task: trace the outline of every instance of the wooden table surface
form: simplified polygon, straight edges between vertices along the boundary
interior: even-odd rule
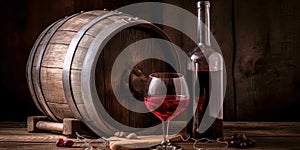
[[[235,133],[245,133],[249,137],[255,139],[257,143],[254,147],[250,147],[246,149],[300,149],[300,122],[224,122],[224,137],[229,136]],[[73,147],[69,148],[61,147],[56,147],[55,142],[59,137],[64,139],[68,138],[60,134],[48,133],[27,133],[26,122],[0,122],[0,149],[17,149],[26,150],[33,149],[31,150],[42,149],[55,149],[68,150],[66,149],[75,150],[83,150],[87,147],[82,143],[75,143]],[[177,143],[185,149],[192,149],[192,145],[184,142],[179,142]],[[98,147],[102,144],[98,142],[95,142],[91,144]],[[227,148],[230,149],[238,149],[236,148]]]

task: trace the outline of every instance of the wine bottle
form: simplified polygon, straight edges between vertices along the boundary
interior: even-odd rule
[[[211,45],[210,34],[210,1],[198,1],[197,4],[198,19],[197,28],[197,47],[191,52],[190,57],[191,61],[188,65],[187,77],[192,79],[191,83],[188,83],[190,90],[191,99],[193,99],[189,107],[193,111],[189,111],[188,115],[193,115],[187,126],[187,132],[191,137],[196,138],[206,138],[215,139],[223,136],[223,99],[224,95],[223,90],[223,60],[221,54],[216,51]]]

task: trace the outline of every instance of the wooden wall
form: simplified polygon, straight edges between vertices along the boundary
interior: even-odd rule
[[[224,110],[225,115],[224,120],[253,120],[276,121],[300,121],[300,80],[300,8],[299,10],[300,2],[296,0],[253,0],[249,1],[245,0],[211,0],[212,8],[211,6],[212,14],[211,19],[212,27],[212,31],[222,51],[225,60],[227,73],[227,87]],[[40,114],[33,103],[26,82],[26,63],[31,49],[38,35],[51,23],[65,16],[82,11],[97,9],[115,9],[128,4],[138,2],[144,2],[141,0],[129,0],[125,1],[109,0],[53,0],[49,1],[33,0],[9,0],[11,1],[0,1],[1,20],[0,69],[1,100],[0,111],[0,120],[25,120],[27,115]],[[159,2],[164,2],[176,5],[188,10],[196,15],[195,0],[163,0]],[[175,43],[185,49],[189,48],[190,43],[187,43],[181,34],[164,26],[164,31],[168,34]]]

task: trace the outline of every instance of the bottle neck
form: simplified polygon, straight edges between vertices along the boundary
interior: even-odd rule
[[[197,10],[198,18],[197,27],[197,31],[198,35],[197,36],[198,44],[201,45],[211,46],[210,35],[210,2],[208,1],[198,1],[197,4]]]

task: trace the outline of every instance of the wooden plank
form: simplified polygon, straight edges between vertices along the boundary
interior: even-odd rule
[[[233,47],[233,39],[232,32],[233,28],[232,23],[232,0],[212,0],[211,3],[211,32],[214,37],[215,38],[222,53],[225,65],[226,71],[226,78],[223,80],[226,80],[226,90],[223,104],[224,120],[235,120],[235,100],[234,85],[232,73],[232,69],[233,65],[232,63],[234,58]]]
[[[101,9],[101,1],[103,0],[98,1],[100,0],[91,0],[87,1],[77,0],[73,0],[74,2],[74,10],[75,12],[86,11],[98,9]]]
[[[300,137],[300,123],[298,122],[230,122],[226,121],[228,122],[224,122],[224,129],[226,132],[225,136],[229,136],[235,133],[245,133],[246,135],[258,137],[270,136],[277,137]]]
[[[41,67],[48,67],[59,68],[63,68],[64,60],[68,49],[68,45],[66,44],[55,44],[49,43],[51,44],[45,45],[47,46],[45,50],[44,57],[42,58],[42,62]]]
[[[278,150],[295,149],[299,149],[300,145],[299,143],[300,137],[293,137],[293,139],[291,139],[288,137],[254,137],[255,141],[256,139],[256,144],[252,147],[247,147],[244,149],[257,150],[266,149],[270,149],[274,150],[274,149]],[[211,144],[197,144],[203,148],[213,148],[219,147],[216,149],[222,149],[226,146],[224,144],[220,144],[215,143]],[[193,142],[177,142],[173,144],[175,144],[180,146],[184,149],[193,149],[192,144],[193,146]],[[242,148],[238,148],[230,147],[225,149],[228,150],[235,150],[240,149]]]
[[[183,36],[181,32],[171,27],[167,26],[163,25],[165,26],[162,26],[163,31],[166,33],[172,42],[173,43],[178,46],[181,47],[183,47],[183,43],[184,44],[182,40],[183,40]],[[183,18],[180,18],[173,15],[172,18],[173,24],[175,24],[179,26],[181,25],[184,26],[184,23]],[[180,7],[182,4],[183,6],[183,1],[165,0],[164,0],[161,2],[173,5]],[[170,16],[169,17],[166,13],[166,10],[162,10],[162,20],[167,20]],[[186,48],[185,46],[184,48]],[[188,49],[189,51],[189,48]]]
[[[50,68],[42,67],[41,70],[40,77],[41,89],[43,93],[44,94],[40,96],[44,96],[45,100],[46,101],[55,103],[59,103],[66,104],[67,102],[64,91],[62,80],[62,68]]]
[[[127,72],[120,72],[117,74],[111,74],[113,65],[115,60],[119,54],[125,47],[128,43],[130,39],[129,37],[131,36],[135,36],[136,35],[131,35],[126,32],[122,32],[121,34],[119,30],[118,33],[111,39],[110,40],[103,49],[102,54],[103,52],[103,62],[99,62],[101,68],[102,65],[103,67],[103,72],[104,72],[103,76],[98,76],[97,78],[102,77],[100,78],[104,78],[104,89],[101,89],[97,87],[98,91],[98,93],[105,93],[105,106],[106,110],[110,115],[113,118],[119,122],[125,125],[130,125],[129,116],[128,106],[123,107],[123,106],[118,102],[123,100],[124,104],[128,104],[125,94],[123,98],[124,99],[116,99],[114,92],[112,88],[113,84],[118,84],[114,86],[118,88],[118,89],[123,88],[125,88],[120,86],[124,86],[124,80],[123,82],[121,77],[121,80],[114,83],[112,83],[112,80],[117,79],[121,76]],[[119,66],[121,67],[125,67],[128,65],[124,64],[124,66]],[[122,71],[126,71],[126,69],[124,70],[119,70]],[[103,65],[100,64],[103,63]]]
[[[228,122],[224,121],[224,136],[230,136],[234,133],[245,133],[249,137],[255,139],[257,143],[254,147],[246,148],[249,149],[300,149],[300,142],[299,144],[300,137],[300,122]],[[22,122],[0,122],[0,148],[17,149],[57,149],[55,142],[58,138],[69,139],[75,140],[75,139],[60,135],[49,133],[28,133],[26,129],[26,123]],[[175,142],[179,140],[173,139],[175,143],[187,149],[191,149],[193,143],[179,142]],[[123,147],[113,146],[119,141],[126,140],[123,138],[114,138],[114,144],[111,144],[112,147],[118,149],[129,149]],[[77,142],[71,149],[85,149],[84,144],[81,142]],[[100,146],[101,143],[97,142],[92,142],[96,146]],[[157,134],[156,139],[158,142],[161,137]],[[148,139],[148,143],[153,139]],[[227,148],[230,149],[237,149],[235,148]],[[131,142],[135,142],[132,139]]]
[[[298,114],[300,113],[299,96],[297,92],[299,93],[299,72],[298,68],[300,64],[298,60],[300,55],[299,49],[300,45],[298,44],[300,34],[299,25],[300,27],[299,16],[300,10],[296,8],[299,4],[298,1],[290,1],[268,0],[264,1],[256,0],[251,1],[235,1],[235,8],[236,40],[236,60],[234,66],[234,75],[236,79],[236,86],[237,120],[251,120],[280,121],[287,120],[294,121],[299,120]]]
[[[76,131],[79,135],[80,134],[83,132],[82,126],[81,128],[82,125],[82,122],[80,120],[73,118],[64,118],[63,121],[63,127],[62,134],[70,137],[75,137],[76,139]]]
[[[100,4],[100,8],[102,9],[106,9],[111,10],[117,9],[123,6],[126,6],[128,3],[129,5],[128,0],[118,1],[112,1],[114,2],[106,0],[101,0]]]
[[[229,137],[236,133],[244,133],[248,137],[253,138],[258,143],[253,147],[249,147],[246,149],[294,149],[292,148],[298,149],[300,146],[299,140],[300,138],[300,122],[232,122],[224,121],[224,136]],[[130,145],[132,141],[124,139],[116,138],[111,138],[115,141],[111,143],[112,149],[127,150],[126,145]],[[185,149],[192,149],[193,142],[182,142],[180,138],[174,138],[172,140],[174,144],[179,145]],[[212,144],[201,144],[203,148],[209,148],[224,147],[224,144],[218,144],[214,143]],[[149,140],[145,143],[149,144],[157,142],[161,137],[152,135],[152,140],[153,141]],[[141,137],[146,139],[150,137]],[[237,149],[235,148],[227,148],[230,149]],[[137,143],[140,144],[142,143]]]
[[[167,69],[166,65],[162,65],[161,63],[156,63],[156,67],[148,67],[153,63],[150,61],[139,62],[137,60],[142,60],[142,51],[138,51],[142,48],[148,52],[154,49],[158,50],[159,54],[165,55],[158,44],[153,42],[147,42],[143,47],[137,46],[133,46],[129,48],[127,52],[132,56],[130,59],[126,59],[121,65],[115,66],[119,72],[111,75],[111,69],[116,56],[128,46],[133,43],[146,38],[155,38],[157,37],[162,38],[162,35],[152,28],[147,29],[138,27],[133,27],[133,28],[124,30],[119,33],[111,40],[104,50],[105,68],[105,72],[106,98],[106,102],[107,108],[110,113],[110,115],[117,119],[122,119],[122,124],[127,125],[133,127],[140,127],[151,126],[159,122],[151,113],[146,114],[142,113],[137,113],[128,109],[135,110],[141,108],[145,110],[146,108],[143,103],[136,103],[130,102],[135,100],[132,96],[138,100],[138,101],[143,102],[144,86],[146,82],[148,76],[152,71],[157,70]],[[121,93],[122,97],[117,100],[112,92],[112,86],[115,86],[117,90],[116,92]],[[134,63],[132,62],[138,62],[138,63],[135,68],[128,68],[128,65]],[[124,90],[129,90],[133,94],[124,93]],[[120,105],[119,101],[122,101],[124,106]],[[131,81],[126,80],[126,75]],[[121,43],[118,41],[120,40],[124,41]],[[118,45],[118,48],[115,46]]]
[[[1,64],[6,64],[0,66],[0,68],[3,72],[1,74],[0,81],[3,88],[1,88],[1,95],[4,97],[10,97],[15,100],[5,102],[1,105],[1,120],[26,120],[27,115],[40,113],[38,109],[34,105],[26,84],[26,77],[24,73],[26,68],[26,63],[32,46],[39,33],[41,33],[43,29],[55,20],[71,12],[68,8],[70,6],[68,1],[60,1],[59,5],[55,7],[54,5],[57,5],[57,1],[52,1],[48,3],[34,0],[22,1],[13,0],[8,2],[1,2],[1,13],[8,14],[1,16],[1,20],[3,20],[3,24],[1,26],[1,32],[4,35],[1,39],[1,48],[2,50],[0,56]],[[2,111],[3,110],[12,110],[10,111]],[[14,65],[13,69],[10,67]]]
[[[56,117],[62,120],[64,118],[70,118],[74,117],[74,116],[67,103],[59,103],[53,102],[55,103],[49,102],[47,102],[47,104],[48,106]]]

